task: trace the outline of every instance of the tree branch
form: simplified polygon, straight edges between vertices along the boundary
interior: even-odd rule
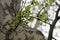
[[[59,21],[60,17],[60,15],[58,18]]]
[[[49,35],[48,36],[48,40],[52,40],[53,34],[53,30],[55,26],[57,21],[58,21],[58,15],[60,8],[60,7],[59,7],[56,12],[56,15],[54,21],[53,20],[52,25],[50,25]],[[59,5],[58,4],[58,6],[59,6]]]
[[[51,25],[52,24],[48,23],[45,21],[37,17],[33,17],[31,18],[36,18],[36,19],[41,21],[47,24]]]
[[[56,38],[52,37],[52,39],[58,40]]]

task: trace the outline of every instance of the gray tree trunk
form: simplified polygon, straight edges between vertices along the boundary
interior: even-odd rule
[[[8,25],[4,26],[6,25],[2,26],[5,22],[10,21],[11,21],[13,17],[15,17],[17,13],[18,13],[20,8],[21,8],[20,5],[20,4],[22,0],[0,0],[0,40],[45,40],[45,38],[43,34],[41,34],[43,33],[38,30],[30,28],[22,27],[19,26],[16,30],[11,30],[13,29],[8,26],[10,25]]]

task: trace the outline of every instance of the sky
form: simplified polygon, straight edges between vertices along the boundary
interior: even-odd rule
[[[60,21],[57,22],[56,24],[56,28],[53,30],[53,37],[56,38],[57,40],[60,40],[60,30],[58,26],[60,26]],[[48,36],[49,29],[50,28],[49,25],[47,23],[46,26],[42,26],[41,25],[37,28],[38,30],[42,31],[43,34],[44,34],[44,36],[47,38]],[[54,20],[55,17],[55,12],[54,11],[57,10],[58,7],[56,5],[55,6],[51,6],[48,12],[51,16],[49,18]],[[28,24],[29,26],[32,26],[32,28],[33,28],[36,22],[36,19],[31,23]],[[30,0],[26,0],[27,2],[26,5],[29,5]],[[43,0],[38,0],[38,1],[41,1],[41,3],[43,3]],[[58,0],[56,0],[60,4]],[[60,16],[60,12],[59,12],[59,16]],[[52,23],[52,21],[49,22]],[[34,16],[36,16],[35,14]],[[56,9],[54,10],[54,9]],[[54,4],[54,3],[53,3]],[[53,10],[54,10],[54,11]],[[36,12],[36,11],[35,12]]]

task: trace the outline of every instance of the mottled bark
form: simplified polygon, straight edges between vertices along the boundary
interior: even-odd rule
[[[30,28],[22,27],[18,26],[18,29],[17,27],[15,31],[14,29],[9,27],[9,25],[5,25],[4,26],[5,22],[10,22],[11,21],[13,17],[15,17],[17,13],[19,13],[20,10],[18,9],[22,8],[20,6],[21,0],[0,0],[0,40],[45,40],[45,38],[43,34],[41,34],[43,33],[38,30]]]

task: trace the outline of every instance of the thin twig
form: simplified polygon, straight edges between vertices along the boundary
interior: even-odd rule
[[[52,24],[48,23],[45,21],[37,17],[33,17],[31,18],[36,18],[36,19],[41,21],[47,24],[51,25]]]

